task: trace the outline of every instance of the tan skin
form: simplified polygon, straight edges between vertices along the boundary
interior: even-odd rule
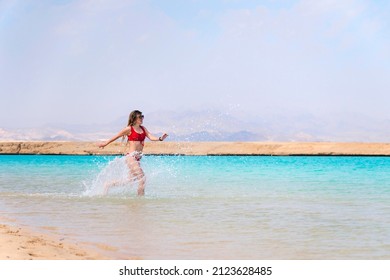
[[[144,173],[140,165],[140,163],[135,157],[131,156],[126,156],[126,162],[129,169],[129,178],[139,181],[138,192],[137,190],[139,196],[143,196],[145,192],[145,188],[146,178]],[[131,127],[129,126],[120,131],[120,132],[106,142],[99,144],[99,148],[103,148],[118,139],[131,133]],[[135,151],[142,152],[144,147],[141,141],[128,141],[128,153],[131,153]],[[144,127],[146,137],[152,141],[162,141],[169,136],[165,132],[161,137],[157,137],[153,135]],[[143,121],[143,117],[138,115],[134,124],[133,129],[138,133],[144,133],[140,126],[142,125]],[[105,186],[105,193],[107,193],[109,187],[114,186],[119,184],[119,182],[114,182]]]

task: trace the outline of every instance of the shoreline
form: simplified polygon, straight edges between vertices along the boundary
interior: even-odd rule
[[[13,216],[8,217],[4,212],[4,216],[0,213],[0,260],[84,260],[119,259],[141,259],[133,256],[132,251],[124,256],[119,255],[119,250],[106,244],[85,242],[72,239],[73,234],[69,235],[60,234],[58,229],[54,227],[36,227],[20,222]],[[249,156],[257,156],[267,148],[270,153],[278,152],[280,156],[287,152],[292,153],[287,155],[297,155],[301,151],[311,152],[313,156],[332,156],[337,154],[325,154],[340,151],[344,152],[343,156],[348,155],[345,153],[360,152],[360,157],[362,152],[378,152],[373,156],[383,156],[383,152],[389,152],[390,143],[259,143],[252,143],[235,142],[229,143],[207,142],[194,143],[156,142],[148,142],[145,149],[149,155],[156,151],[167,153],[180,150],[182,154],[193,155],[197,153],[205,153],[211,156],[219,156],[222,152],[236,155],[243,154],[243,151],[247,151]],[[59,154],[63,155],[75,153],[77,147],[90,147],[97,144],[90,142],[10,142],[12,148],[16,143],[20,148],[18,154],[35,151],[30,149],[35,149],[46,152],[41,154],[48,154],[46,149],[53,146]],[[105,150],[107,156],[113,151],[125,148],[119,143],[115,143],[111,151]],[[3,146],[4,142],[0,142],[0,150]],[[313,154],[320,152],[324,154]]]
[[[279,156],[390,156],[390,143],[337,142],[171,142],[168,141],[164,142],[145,142],[144,155],[207,155],[211,156],[226,155]],[[127,146],[119,142],[113,143],[103,149],[97,148],[97,142],[39,141],[0,141],[0,155],[123,155]]]
[[[105,260],[110,259],[107,254],[96,251],[74,241],[68,241],[64,238],[53,236],[49,234],[40,233],[31,229],[27,226],[12,222],[10,226],[10,220],[0,217],[0,260]]]

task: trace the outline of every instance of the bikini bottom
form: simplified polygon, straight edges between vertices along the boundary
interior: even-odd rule
[[[140,161],[143,155],[144,154],[140,151],[135,151],[128,153],[124,156],[128,156],[132,157],[138,161]]]

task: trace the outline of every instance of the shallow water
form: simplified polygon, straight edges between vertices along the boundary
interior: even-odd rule
[[[0,160],[0,215],[16,219],[20,223],[63,236],[75,241],[106,244],[115,249],[107,253],[116,258],[137,257],[148,259],[390,259],[390,157],[270,157],[236,156],[145,156],[141,162],[147,178],[146,197],[137,197],[137,183],[126,183],[110,189],[108,195],[103,195],[104,183],[116,180],[125,180],[128,176],[124,159],[120,157],[86,156],[9,156],[1,155]]]

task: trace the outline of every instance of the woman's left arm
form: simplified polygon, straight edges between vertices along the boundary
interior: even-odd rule
[[[157,137],[153,135],[144,127],[143,127],[145,131],[146,135],[146,137],[152,141],[164,141],[164,139],[168,137],[168,134],[166,133],[165,132],[162,136],[158,137]]]

